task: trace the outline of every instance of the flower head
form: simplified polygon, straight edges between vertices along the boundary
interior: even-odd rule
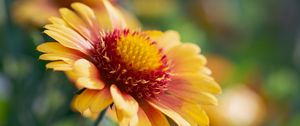
[[[221,90],[219,86],[209,74],[209,70],[205,67],[206,61],[205,57],[201,55],[199,47],[193,44],[185,43],[181,43],[178,33],[174,31],[145,31],[128,28],[127,23],[122,16],[119,10],[114,7],[107,1],[103,0],[103,2],[110,18],[111,28],[99,25],[93,10],[86,5],[79,3],[74,3],[70,6],[74,9],[72,10],[65,8],[60,9],[61,18],[56,17],[50,18],[51,24],[46,25],[45,33],[58,42],[47,42],[38,46],[37,49],[45,54],[41,55],[39,59],[52,61],[45,66],[56,70],[65,71],[76,84],[81,91],[74,99],[73,103],[73,107],[82,114],[95,115],[111,105],[112,111],[116,113],[120,125],[135,125],[142,126],[146,125],[161,126],[165,126],[169,124],[165,116],[169,117],[179,125],[183,126],[198,125],[208,125],[208,119],[201,105],[206,104],[217,104],[214,94],[219,94]]]

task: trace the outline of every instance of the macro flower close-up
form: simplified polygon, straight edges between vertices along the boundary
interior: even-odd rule
[[[300,100],[297,93],[300,86],[300,2],[296,0],[279,0],[273,1],[259,0],[86,0],[0,0],[0,126],[300,126]]]
[[[219,86],[210,75],[210,70],[206,66],[206,58],[200,54],[200,49],[197,45],[189,43],[181,43],[179,34],[175,31],[168,31],[164,32],[160,31],[152,30],[129,29],[126,22],[118,9],[114,8],[108,1],[104,0],[103,2],[107,10],[112,26],[108,29],[99,24],[94,12],[90,7],[81,3],[75,3],[71,4],[72,9],[63,8],[59,9],[61,17],[52,17],[48,19],[52,22],[46,25],[44,33],[53,38],[57,42],[45,42],[38,46],[37,50],[44,53],[39,59],[53,61],[45,65],[46,67],[57,71],[64,71],[75,84],[78,89],[78,91],[72,102],[72,107],[77,111],[86,116],[97,115],[106,109],[112,109],[115,113],[120,125],[155,126],[167,126],[169,123],[165,115],[181,126],[209,125],[209,120],[205,112],[202,108],[202,105],[217,105],[217,100],[215,96],[221,92],[221,88]]]

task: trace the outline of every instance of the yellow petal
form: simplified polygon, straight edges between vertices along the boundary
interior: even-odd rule
[[[200,53],[200,49],[197,45],[184,43],[186,44],[181,44],[173,47],[165,53],[170,61],[170,65],[174,71],[175,73],[196,72],[203,71],[204,66],[206,63],[206,58],[202,55],[198,54]]]
[[[74,109],[80,112],[85,116],[95,118],[93,117],[98,117],[99,113],[103,111],[106,108],[112,103],[112,100],[109,91],[109,87],[107,87],[101,90],[95,90],[85,89],[82,93],[78,95],[73,99],[72,106]]]
[[[163,33],[164,34],[159,37],[157,35],[153,36],[153,38],[150,35],[150,37],[156,41],[158,46],[159,47],[165,50],[166,51],[167,51],[173,47],[180,44],[181,42],[180,43],[180,38],[179,34],[175,31],[170,31],[172,30],[168,31],[167,31]]]
[[[91,41],[91,44],[92,42],[95,38],[96,37],[92,30],[91,29],[77,14],[70,10],[66,8],[61,8],[59,11],[64,20],[73,28],[83,36],[87,39]],[[75,6],[77,5],[79,4],[75,4]],[[84,9],[86,8],[82,8],[80,9]],[[76,9],[78,9],[77,7]]]
[[[138,121],[136,126],[152,126],[150,121],[145,113],[142,108],[139,108],[137,116],[138,116]]]
[[[123,115],[125,114],[121,111],[123,110],[119,110],[118,108],[115,108],[116,114],[116,115],[118,119],[119,126],[137,126],[138,122],[138,115],[136,112],[134,115],[130,116]]]
[[[118,89],[116,85],[111,85],[110,89],[111,95],[115,105],[116,105],[116,107],[121,113],[123,115],[127,117],[130,117],[134,115],[138,112],[138,108],[139,108],[138,104],[135,100],[134,98],[127,94],[123,93]]]
[[[66,26],[67,25],[65,21],[60,18],[56,17],[50,17],[49,20],[51,23],[58,25],[62,25]]]
[[[155,108],[163,113],[169,117],[180,126],[191,126],[183,117],[176,112],[176,110],[172,109],[171,106],[166,106],[166,105],[161,103],[162,100],[160,98],[160,101],[156,100],[149,100],[148,103]],[[170,105],[174,103],[176,103],[176,101],[170,101],[172,102],[168,103]],[[172,106],[174,106],[173,104]]]
[[[200,92],[209,92],[215,94],[220,94],[221,92],[221,88],[217,82],[211,77],[207,75],[200,72],[196,73],[190,73],[178,74],[173,76],[171,81],[172,85],[170,86],[175,86],[181,88],[179,87],[184,87],[184,86],[192,88],[199,91]]]
[[[185,118],[189,121],[191,125],[206,126],[210,125],[209,124],[209,119],[207,115],[203,109],[202,109],[200,105],[196,104],[186,103],[185,102],[179,110],[178,110],[184,117]]]
[[[161,112],[151,106],[146,102],[141,102],[143,103],[140,103],[141,108],[143,109],[146,114],[152,125],[153,126],[169,126],[168,120],[166,118]]]
[[[147,35],[152,39],[156,41],[156,40],[164,34],[163,32],[156,30],[148,30],[143,32]]]
[[[83,52],[89,52],[87,51],[93,48],[93,47],[89,41],[85,40],[82,36],[72,29],[66,26],[61,25],[50,24],[45,26],[46,29],[49,29],[44,31],[46,34],[53,38],[60,43],[65,46],[70,48],[79,50]],[[85,53],[88,54],[90,53]]]
[[[80,57],[69,57],[64,55],[54,54],[44,54],[40,56],[39,59],[44,60],[51,60],[49,61],[61,60],[69,64],[72,64],[75,60],[79,58]]]
[[[73,100],[72,107],[76,110],[82,113],[86,111],[94,101],[96,99],[94,99],[96,94],[100,91],[99,90],[95,90],[85,89],[83,92],[76,96]]]
[[[67,54],[67,53],[74,54],[79,54],[79,52],[75,50],[71,49],[61,45],[60,43],[54,42],[46,42],[44,43],[43,43],[37,46],[37,50],[41,52],[48,53],[57,53],[62,54],[60,53]]]
[[[112,23],[112,28],[119,29],[123,29],[127,27],[127,25],[124,18],[123,19],[122,15],[119,11],[119,10],[112,6],[110,2],[107,0],[103,0],[104,5],[109,15],[111,23]]]
[[[93,42],[98,42],[98,39],[100,35],[99,34],[99,25],[97,23],[97,19],[95,14],[93,10],[89,7],[81,3],[76,3],[78,2],[71,4],[71,6],[83,19],[89,27],[90,31],[91,32],[81,32],[85,37],[86,35],[86,38]]]
[[[76,83],[78,85],[80,85],[89,89],[100,89],[104,88],[105,84],[101,79],[100,74],[96,66],[92,65],[94,64],[85,59],[80,59],[76,61],[73,66],[74,70],[74,74],[75,72],[77,76]]]
[[[47,64],[46,63],[46,68],[50,68],[57,71],[67,71],[72,70],[72,66],[69,64],[63,61],[54,61],[56,62],[51,62]]]
[[[96,120],[99,115],[99,113],[95,113],[90,110],[91,109],[86,109],[82,114],[83,116],[93,119],[91,120]]]
[[[170,87],[168,91],[167,91],[168,93],[181,99],[192,103],[198,103],[208,105],[217,105],[218,102],[216,97],[215,96],[211,94],[206,92],[202,92],[194,88],[189,87],[185,86],[179,87],[181,86],[177,86],[175,87]]]
[[[95,96],[94,94],[93,100],[94,99],[89,108],[90,108],[91,112],[96,113],[103,111],[103,109],[104,109],[112,103],[112,99],[110,93],[108,85],[107,87],[106,87],[103,89],[99,91],[98,92]]]

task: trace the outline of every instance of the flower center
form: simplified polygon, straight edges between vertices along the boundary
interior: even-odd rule
[[[121,57],[124,62],[125,62],[128,68],[132,68],[134,70],[141,71],[145,71],[154,70],[160,66],[161,66],[161,57],[158,50],[153,42],[144,36],[143,36],[136,34],[129,34],[125,35],[121,35],[121,36],[117,41],[117,52]]]
[[[103,33],[103,37],[100,42],[96,45],[96,49],[94,53],[94,58],[99,71],[101,72],[102,79],[106,81],[107,84],[116,84],[121,90],[130,94],[134,97],[139,98],[149,98],[154,97],[159,94],[164,92],[167,88],[167,84],[170,79],[170,72],[169,68],[167,64],[167,57],[162,53],[162,49],[158,49],[155,42],[145,34],[141,32],[135,32],[127,30],[115,30],[108,33]]]

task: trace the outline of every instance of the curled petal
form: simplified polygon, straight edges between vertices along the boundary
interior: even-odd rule
[[[116,108],[120,111],[123,116],[130,117],[134,115],[138,112],[138,108],[139,108],[138,104],[135,100],[134,98],[127,94],[123,93],[118,89],[116,85],[111,85],[110,90],[112,97],[113,100],[115,105],[116,105]]]
[[[76,82],[77,85],[80,85],[86,88],[91,89],[102,89],[105,85],[105,83],[101,80],[99,71],[98,71],[97,67],[92,64],[92,63],[85,59],[79,59],[74,63],[73,68],[75,70],[73,70],[77,77]]]
[[[74,98],[72,103],[72,107],[83,114],[88,114],[89,111],[90,115],[94,115],[96,113],[98,114],[111,104],[112,102],[111,96],[108,87],[107,87],[100,90],[94,90],[86,89]]]

